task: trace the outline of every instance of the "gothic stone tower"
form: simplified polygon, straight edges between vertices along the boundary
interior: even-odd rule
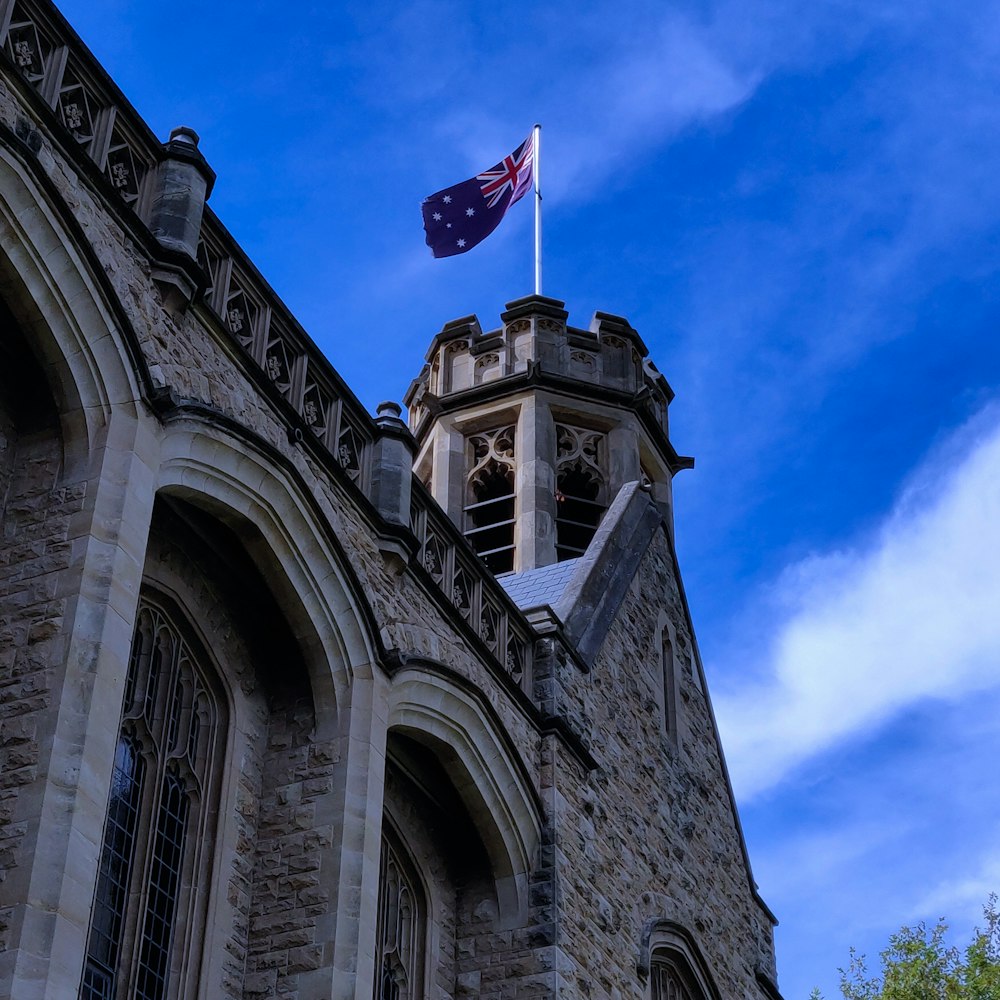
[[[535,295],[509,303],[498,329],[484,333],[475,315],[448,323],[431,342],[424,366],[404,397],[417,447],[414,468],[418,478],[502,584],[538,635],[531,695],[550,721],[572,737],[545,755],[543,797],[548,806],[543,865],[533,874],[539,917],[556,946],[556,961],[573,996],[626,996],[617,947],[623,938],[640,933],[637,967],[654,998],[774,996],[770,915],[757,895],[746,857],[673,548],[672,476],[694,462],[677,454],[668,437],[668,408],[674,394],[628,320],[598,311],[587,330],[569,326],[562,301]],[[427,535],[423,551],[426,568],[466,605],[466,582]],[[735,934],[757,954],[743,952],[744,974],[728,979],[706,951]]]
[[[535,296],[509,303],[500,329],[483,335],[475,316],[448,323],[430,345],[426,366],[407,392],[410,426],[420,446],[415,471],[489,566],[498,573],[536,569],[583,555],[610,502],[626,483],[641,483],[670,519],[672,475],[693,462],[677,455],[668,438],[667,409],[674,393],[653,364],[640,337],[625,319],[597,312],[588,330],[566,327],[567,313],[559,300]]]
[[[669,445],[666,417],[671,392],[628,322],[598,313],[589,331],[569,327],[560,302],[535,297],[510,304],[497,333],[482,334],[474,318],[445,326],[408,398],[410,429],[393,402],[368,413],[206,203],[215,180],[191,128],[156,137],[48,0],[0,0],[0,996],[21,1000],[446,1000],[777,1000],[771,918],[753,883],[674,553],[670,477],[687,463]]]

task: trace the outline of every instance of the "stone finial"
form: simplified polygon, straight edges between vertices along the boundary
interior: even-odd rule
[[[160,244],[169,249],[180,251],[195,260],[204,207],[215,180],[215,174],[198,148],[199,136],[192,128],[181,126],[172,130],[168,141],[163,148],[163,158],[159,164],[150,220],[150,229]]]
[[[157,169],[149,226],[152,234],[168,254],[154,262],[152,276],[163,293],[165,305],[172,314],[182,312],[193,300],[198,287],[197,251],[204,208],[216,176],[198,148],[199,135],[188,126],[179,126],[171,131],[168,142],[163,145],[162,158]]]
[[[415,448],[415,442],[406,425],[401,418],[402,408],[393,401],[382,401],[376,409],[376,423],[379,433],[372,450],[372,499],[380,514],[391,523],[404,526],[409,526],[412,471]]]
[[[195,130],[187,126],[177,126],[171,130],[168,142],[185,142],[197,147],[201,138]]]
[[[400,419],[402,411],[402,407],[394,401],[383,401],[377,405],[376,414],[376,418],[379,420],[386,418]]]

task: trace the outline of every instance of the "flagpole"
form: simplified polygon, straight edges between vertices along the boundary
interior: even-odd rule
[[[539,171],[540,167],[540,124],[535,124],[533,131],[533,166],[535,201],[535,219],[534,236],[535,242],[534,253],[535,263],[534,274],[535,294],[540,296],[542,292],[541,247],[541,196]]]

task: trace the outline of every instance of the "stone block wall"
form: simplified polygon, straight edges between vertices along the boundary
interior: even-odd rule
[[[87,484],[60,481],[64,445],[57,425],[19,428],[8,402],[0,399],[0,497],[3,503],[0,513],[0,881],[9,882],[7,898],[14,898],[25,889],[30,873],[30,846],[37,829],[37,818],[61,681],[55,666],[65,657],[66,637],[61,629],[69,595],[60,583],[70,564],[75,523],[86,504]],[[0,911],[0,953],[4,950],[13,913],[10,908]]]
[[[272,699],[256,829],[249,951],[244,997],[298,996],[300,976],[327,967],[331,958],[326,942],[333,913],[334,894],[323,876],[323,854],[334,847],[334,825],[324,819],[324,805],[333,795],[333,770],[339,759],[335,745],[312,740],[313,709],[307,701],[286,698]]]
[[[708,963],[723,998],[760,997],[753,975],[757,966],[774,976],[770,918],[753,890],[717,745],[711,712],[699,680],[693,642],[666,537],[658,531],[615,618],[592,671],[583,674],[569,661],[558,665],[572,714],[584,724],[599,769],[585,776],[563,750],[555,767],[555,855],[559,878],[558,917],[567,966],[564,976],[571,994],[580,998],[641,996],[643,985],[636,971],[644,928],[652,919],[670,919],[689,929]],[[658,626],[657,609],[662,609],[673,628],[678,694],[676,737],[665,733],[662,708],[660,655],[662,626]]]
[[[156,249],[139,218],[106,197],[44,122],[17,156],[34,156],[25,189],[38,180],[52,218],[37,211],[38,230],[61,218],[73,235],[58,263],[75,270],[108,328],[84,331],[100,362],[117,352],[90,412],[93,452],[68,470],[58,422],[24,428],[11,393],[0,391],[0,875],[0,900],[24,901],[46,782],[76,791],[95,854],[107,791],[84,786],[104,764],[91,758],[89,774],[49,774],[48,757],[61,710],[74,712],[70,735],[97,730],[121,716],[117,671],[127,659],[128,608],[142,580],[182,606],[219,674],[229,708],[227,752],[217,765],[218,802],[203,924],[201,993],[229,998],[365,996],[364,959],[374,933],[371,899],[379,886],[370,833],[386,814],[406,831],[436,897],[432,998],[474,996],[489,1000],[536,997],[641,997],[645,988],[635,968],[644,927],[652,918],[675,918],[697,938],[724,998],[754,997],[754,966],[773,972],[769,921],[752,890],[674,564],[665,534],[656,535],[591,671],[584,672],[554,639],[542,640],[532,705],[420,564],[406,531],[385,522],[333,455],[303,435],[302,412],[272,386],[221,314],[199,299],[180,311],[153,277]],[[496,728],[502,793],[522,792],[519,834],[540,822],[542,839],[530,864],[526,907],[516,925],[500,912],[488,856],[455,838],[473,823],[429,759],[423,765],[447,808],[436,813],[409,780],[383,772],[394,671],[408,660],[425,662],[472,706],[462,723]],[[68,665],[72,615],[85,548],[121,530],[136,580],[100,551],[87,585],[111,623]],[[71,897],[64,937],[79,951],[94,888],[76,871],[44,898],[45,919]],[[663,621],[671,624],[677,671],[677,732],[664,734],[659,659]],[[270,524],[269,554],[301,572],[297,594],[288,578],[272,590],[250,554]],[[0,908],[0,950],[19,946],[43,967],[45,942],[17,940],[15,904]],[[0,122],[15,130],[38,109],[0,83]],[[164,470],[156,449],[182,451],[202,450],[154,501]],[[102,464],[101,450],[132,453],[123,425],[139,440],[135,463]],[[82,760],[86,747],[64,739],[62,763]],[[314,702],[317,681],[329,683],[338,704]],[[103,703],[90,705],[90,684],[100,672]],[[309,537],[282,537],[291,523],[309,525]],[[598,770],[563,728],[588,743]],[[247,492],[221,496],[225,476]],[[52,335],[49,351],[76,351]],[[94,519],[100,490],[113,497]],[[0,298],[16,286],[2,271]],[[334,930],[359,936],[346,946]],[[66,676],[85,678],[64,692]],[[77,308],[86,296],[62,295]],[[7,232],[4,254],[17,252]]]

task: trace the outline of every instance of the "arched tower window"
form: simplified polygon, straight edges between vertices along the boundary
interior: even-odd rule
[[[604,435],[598,432],[557,423],[557,488],[556,501],[557,557],[559,561],[575,558],[583,554],[593,538],[605,510],[604,496],[606,480],[603,457]]]
[[[467,478],[467,498],[464,510],[464,534],[493,573],[498,574],[513,571],[514,560],[515,493],[514,476],[514,426],[509,426],[469,436],[470,468]]]
[[[426,930],[426,902],[414,868],[395,839],[384,831],[382,838],[377,933],[376,974],[374,1000],[420,1000],[423,996],[423,972]]]
[[[207,895],[193,890],[204,883],[216,809],[216,766],[224,730],[224,711],[213,689],[204,657],[197,657],[173,620],[157,604],[141,600],[131,652],[81,989],[80,1000],[155,1000],[185,994],[185,982],[196,978],[197,958],[182,959],[200,938]]]
[[[650,970],[651,1000],[704,1000],[704,995],[698,986],[686,963],[669,951],[661,951],[653,954]]]

